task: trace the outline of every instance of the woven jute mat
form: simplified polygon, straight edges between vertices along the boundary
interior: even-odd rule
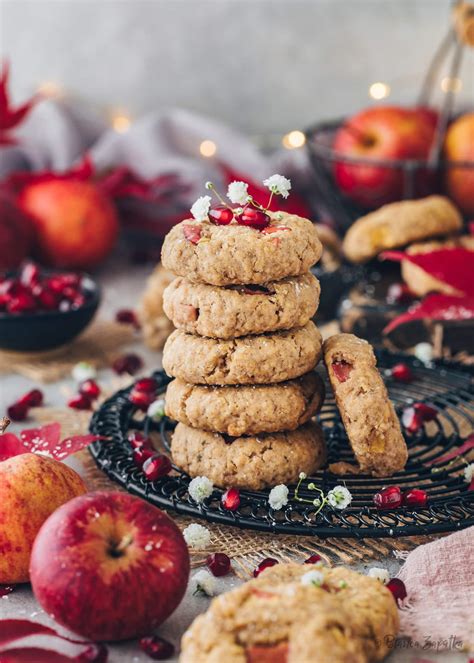
[[[37,382],[45,383],[54,382],[70,375],[71,371],[75,364],[81,361],[86,361],[99,368],[109,366],[112,360],[119,352],[121,348],[135,340],[134,330],[131,326],[119,324],[114,321],[97,320],[86,331],[70,343],[54,350],[42,352],[20,352],[0,351],[0,374],[15,373],[22,375]]]
[[[211,543],[208,549],[191,552],[192,567],[201,565],[210,552],[224,552],[233,559],[235,572],[239,577],[247,579],[257,564],[266,557],[273,557],[280,561],[302,561],[312,554],[317,553],[329,564],[361,564],[395,557],[404,558],[408,552],[421,544],[434,540],[437,536],[425,536],[376,539],[334,538],[323,539],[313,536],[279,535],[255,532],[234,527],[215,524],[180,515],[170,511],[169,514],[181,530],[192,522],[199,522],[207,527],[211,533]],[[40,423],[54,421],[61,423],[63,437],[87,432],[90,414],[66,409],[39,408],[33,411],[36,420]],[[109,479],[98,467],[88,451],[84,450],[73,456],[81,465],[84,478],[90,490],[123,490],[120,486]]]

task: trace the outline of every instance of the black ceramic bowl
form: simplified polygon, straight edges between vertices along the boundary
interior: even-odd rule
[[[23,352],[36,352],[54,349],[71,341],[84,330],[93,318],[97,310],[101,299],[100,288],[91,277],[84,275],[83,280],[84,288],[87,292],[86,302],[79,308],[66,311],[42,311],[20,314],[13,314],[5,312],[0,312],[0,349]]]

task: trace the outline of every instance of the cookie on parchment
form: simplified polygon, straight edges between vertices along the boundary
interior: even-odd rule
[[[376,365],[376,359],[371,345],[366,341],[351,334],[338,334],[326,339],[323,348],[324,359],[335,398],[347,435],[359,467],[354,467],[346,463],[336,463],[330,466],[330,470],[336,473],[343,473],[359,471],[382,477],[389,476],[403,469],[407,460],[407,448],[401,430],[399,421],[388,395],[386,387]]]
[[[375,257],[384,250],[402,247],[415,242],[450,234],[460,230],[462,226],[462,218],[459,212],[449,199],[441,196],[434,195],[418,200],[409,200],[387,204],[359,219],[349,228],[343,242],[343,249],[347,258],[355,263],[361,263]]]
[[[176,427],[172,437],[171,452],[174,463],[192,477],[205,475],[217,486],[224,488],[234,487],[242,489],[259,490],[272,487],[282,483],[289,484],[297,482],[300,471],[310,475],[324,464],[326,457],[326,450],[322,430],[318,424],[309,422],[294,431],[262,434],[257,436],[249,436],[233,437],[192,428],[180,423]]]
[[[308,322],[304,327],[291,330],[259,335],[242,337],[231,340],[220,340],[192,335],[176,329],[168,338],[163,351],[163,368],[169,375],[194,384],[226,385],[239,384],[263,384],[280,382],[298,377],[312,370],[320,360],[322,344],[321,334],[313,322]]]
[[[265,570],[256,578],[214,599],[206,613],[198,616],[183,636],[180,663],[295,663],[370,663],[382,660],[389,652],[399,629],[399,619],[397,606],[390,591],[379,581],[342,567],[332,568],[322,565],[311,566],[291,563],[279,564]]]
[[[258,385],[221,386],[194,385],[175,378],[168,386],[166,394],[166,415],[191,427],[235,436],[290,430],[294,430],[306,422],[319,411],[324,400],[325,389],[323,380],[316,372],[312,371],[299,378],[276,384]]]
[[[200,282],[218,286],[240,284],[261,284],[303,274],[321,258],[322,246],[312,221],[283,212],[269,212],[271,220],[267,228],[260,230],[234,223],[224,226],[211,223],[207,221],[186,220],[174,226],[165,238],[162,251],[162,263],[167,269],[194,282]]]
[[[320,289],[319,282],[311,273],[296,277],[289,277],[280,281],[272,282],[261,285],[237,285],[222,287],[194,283],[182,277],[176,278],[166,289],[164,295],[164,311],[175,327],[182,329],[187,332],[207,337],[227,339],[253,334],[258,334],[304,326],[314,316],[319,303]]]

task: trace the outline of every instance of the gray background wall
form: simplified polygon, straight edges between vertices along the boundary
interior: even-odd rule
[[[389,101],[408,102],[414,99],[429,59],[447,28],[449,0],[0,0],[0,52],[12,59],[14,92],[19,99],[45,81],[56,81],[69,92],[104,109],[123,106],[135,116],[166,106],[183,106],[220,118],[251,133],[279,132],[307,125],[316,119],[351,112],[369,103],[368,86],[379,79],[393,86]],[[460,98],[465,100],[473,88],[473,51],[465,57],[463,69],[464,85]]]

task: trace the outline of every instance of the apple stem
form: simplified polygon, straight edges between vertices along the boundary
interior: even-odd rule
[[[371,142],[370,137],[359,129],[347,123],[341,127],[342,130],[346,130],[356,138],[362,141],[364,145],[370,146]]]
[[[4,433],[11,422],[10,421],[7,417],[3,417],[0,421],[0,434],[2,434]]]

